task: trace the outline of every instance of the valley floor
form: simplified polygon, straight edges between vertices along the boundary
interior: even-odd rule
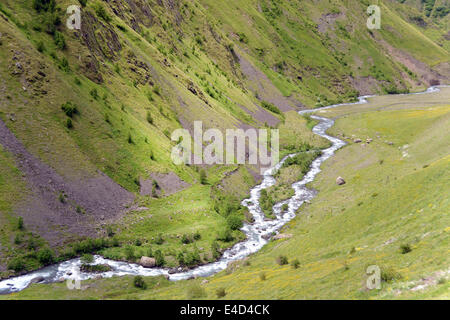
[[[35,285],[21,292],[1,297],[9,299],[215,299],[219,297],[226,299],[450,299],[449,279],[450,275],[450,191],[448,187],[450,180],[450,88],[442,88],[440,92],[418,95],[394,95],[371,98],[368,104],[347,106],[321,111],[317,115],[337,119],[329,133],[349,143],[324,164],[321,172],[311,186],[319,192],[315,199],[301,207],[296,218],[283,228],[281,233],[293,235],[284,239],[272,241],[259,252],[246,260],[229,266],[227,270],[209,278],[172,282],[162,278],[145,278],[147,290],[134,288],[131,276],[82,282],[82,290],[68,290],[65,284]],[[367,290],[367,266],[376,265],[381,269],[381,289]],[[347,182],[340,186],[335,183],[339,175]],[[280,255],[288,259],[288,264],[280,263]],[[299,264],[292,263],[296,258]]]

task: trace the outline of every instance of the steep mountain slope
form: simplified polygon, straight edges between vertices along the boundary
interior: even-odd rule
[[[174,129],[182,127],[192,130],[194,120],[202,120],[205,128],[243,128],[268,126],[281,128],[281,149],[296,150],[306,141],[319,148],[325,144],[306,130],[306,121],[292,111],[306,106],[311,107],[355,99],[360,94],[405,92],[448,81],[450,75],[448,41],[445,34],[449,17],[422,17],[428,24],[419,27],[408,20],[409,14],[421,14],[421,9],[392,1],[380,2],[382,13],[382,30],[368,30],[366,26],[368,1],[290,1],[280,0],[218,1],[210,0],[177,1],[171,0],[81,1],[81,30],[68,30],[66,8],[78,2],[45,0],[25,1],[1,0],[0,5],[0,109],[2,137],[2,188],[9,191],[0,195],[2,227],[0,265],[4,275],[38,267],[50,261],[34,254],[35,248],[44,251],[49,245],[62,259],[107,246],[104,253],[114,258],[131,260],[142,255],[150,244],[158,246],[159,233],[168,234],[161,249],[169,266],[177,266],[176,252],[180,246],[179,235],[200,232],[202,240],[187,247],[194,253],[197,245],[203,248],[202,263],[213,258],[215,253],[209,249],[217,233],[226,232],[227,216],[234,210],[242,221],[246,214],[237,204],[258,177],[257,168],[248,166],[235,171],[236,166],[219,167],[177,166],[172,163],[170,135]],[[81,239],[109,236],[108,241],[88,242],[87,250],[67,246]],[[185,211],[205,213],[209,219],[192,214],[185,219],[170,213],[185,208],[187,202],[193,203]],[[233,241],[218,240],[221,247],[227,247],[243,235],[233,230]],[[203,170],[207,170],[207,185],[201,182]],[[217,186],[229,185],[219,193]],[[11,147],[11,133],[17,138]],[[222,179],[236,179],[227,185]]]

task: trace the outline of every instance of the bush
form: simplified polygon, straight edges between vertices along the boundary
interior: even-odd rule
[[[43,52],[45,51],[45,46],[43,42],[41,41],[40,40],[37,44],[37,50],[42,53]]]
[[[98,92],[96,88],[95,88],[90,91],[90,95],[96,100],[98,99]]]
[[[24,228],[24,222],[22,217],[19,217],[17,225],[17,229],[19,230],[23,230]]]
[[[282,255],[281,255],[277,257],[276,262],[280,265],[284,265],[288,264],[288,258],[286,256]]]
[[[266,279],[266,273],[265,272],[261,272],[259,275],[259,277],[261,281],[265,281]]]
[[[163,240],[162,234],[158,234],[158,235],[155,240],[155,243],[159,245],[163,244],[164,242],[164,238]]]
[[[71,102],[69,101],[64,104],[62,104],[61,108],[67,116],[71,118],[76,114],[78,114],[78,110],[76,106]]]
[[[111,226],[107,226],[106,231],[108,237],[112,237],[114,236],[114,232]]]
[[[82,264],[80,270],[80,271],[84,272],[93,273],[102,273],[106,272],[111,271],[111,267],[107,264],[89,265],[91,264]]]
[[[234,240],[231,229],[228,228],[222,232],[218,235],[217,240],[226,242],[230,242]]]
[[[207,179],[206,172],[202,169],[200,172],[200,183],[203,185],[207,184]]]
[[[7,268],[10,270],[14,270],[15,272],[19,272],[25,270],[26,265],[25,264],[25,260],[24,262],[23,258],[17,257],[18,258],[14,258],[8,263]]]
[[[163,266],[165,262],[164,256],[160,250],[156,250],[154,254],[154,257],[156,261],[156,266]]]
[[[134,261],[136,259],[135,254],[133,247],[129,246],[128,245],[125,249],[125,256],[127,260]]]
[[[218,259],[221,255],[220,247],[218,243],[215,241],[213,241],[211,247],[211,249],[212,255],[214,259]]]
[[[148,123],[151,124],[153,124],[153,119],[150,113],[151,112],[147,112],[146,118]]]
[[[282,113],[275,105],[271,103],[266,101],[262,101],[261,103],[263,108],[264,108],[276,114],[277,114],[281,115]]]
[[[72,119],[68,118],[66,121],[66,126],[68,129],[72,129],[73,127],[73,123]]]
[[[226,296],[226,292],[224,288],[219,288],[216,290],[216,294],[218,298],[221,298]]]
[[[383,267],[381,271],[381,280],[384,282],[390,282],[394,280],[400,279],[403,277],[391,267]]]
[[[94,260],[94,258],[92,254],[83,254],[81,258],[81,262],[84,264],[88,264],[93,262]]]
[[[400,245],[400,248],[401,254],[406,254],[412,251],[411,246],[408,244],[404,244]]]
[[[193,236],[194,240],[196,240],[196,241],[201,239],[201,234],[197,231],[196,231]]]
[[[54,36],[54,42],[57,48],[61,50],[64,50],[66,47],[66,42],[63,34],[57,31],[55,31]]]
[[[110,22],[111,20],[111,18],[103,6],[104,5],[99,4],[94,8],[96,13],[98,17],[102,19],[106,22]]]
[[[190,236],[189,236],[185,234],[183,234],[181,240],[182,243],[184,244],[188,244],[194,241],[193,240]]]
[[[292,268],[297,269],[299,268],[300,264],[301,263],[297,260],[299,259],[295,259],[291,261]]]
[[[241,218],[240,218],[236,215],[231,215],[227,217],[227,223],[230,229],[233,230],[237,230],[241,228],[242,228],[243,224]]]
[[[61,70],[62,70],[67,73],[70,72],[70,66],[68,60],[64,57],[63,57],[61,62],[60,65]]]
[[[49,11],[53,12],[55,9],[56,5],[55,0],[33,0],[33,8],[37,11],[39,12],[44,11],[46,12]]]
[[[52,250],[48,248],[44,248],[40,250],[39,251],[37,254],[37,258],[40,263],[44,265],[48,265],[54,262],[55,260],[54,254]]]
[[[139,288],[144,290],[148,287],[147,286],[142,276],[135,276],[133,280],[133,283],[134,287]]]

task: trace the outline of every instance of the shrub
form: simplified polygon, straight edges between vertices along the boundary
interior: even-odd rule
[[[105,264],[92,265],[88,264],[82,264],[80,269],[82,272],[95,273],[101,273],[111,271],[111,267],[109,265]]]
[[[58,49],[63,50],[66,48],[66,42],[64,36],[61,32],[55,31],[54,36],[54,42],[55,44]]]
[[[163,266],[165,262],[164,256],[160,250],[156,250],[154,254],[154,257],[156,261],[156,265],[159,266]]]
[[[71,102],[69,101],[64,104],[62,104],[61,108],[68,117],[72,118],[74,116],[72,115],[78,114],[78,110],[76,106]]]
[[[94,8],[96,13],[98,17],[102,19],[106,22],[110,22],[111,20],[111,18],[103,6],[104,5],[99,4]]]
[[[63,57],[61,62],[60,64],[61,70],[62,70],[67,73],[68,72],[70,72],[70,66],[68,60],[64,57]]]
[[[177,255],[177,257],[176,257],[178,262],[180,266],[185,265],[186,263],[183,252],[179,252]]]
[[[48,11],[54,11],[56,6],[55,0],[33,0],[33,7],[36,11],[40,12],[43,11],[47,12]]]
[[[8,263],[7,268],[16,272],[18,272],[22,271],[26,268],[25,261],[20,257],[16,257],[18,258],[14,258],[9,262]]]
[[[90,95],[96,100],[98,99],[98,92],[96,88],[95,88],[90,91]]]
[[[404,244],[400,245],[400,250],[402,254],[406,254],[412,251],[411,246],[408,244]]]
[[[37,258],[40,263],[44,265],[47,265],[53,263],[55,259],[54,254],[52,250],[48,248],[44,248],[40,250],[39,251],[37,254]]]
[[[42,53],[43,52],[45,51],[45,46],[43,42],[41,41],[40,40],[37,44],[37,50]]]
[[[63,192],[60,192],[58,198],[61,203],[65,203],[66,199],[65,200],[65,196]]]
[[[65,124],[66,124],[67,129],[73,129],[73,123],[72,119],[69,118],[67,119]]]
[[[211,251],[214,259],[218,259],[221,255],[220,247],[218,243],[215,241],[213,241],[211,247]]]
[[[205,296],[206,294],[205,290],[198,284],[192,284],[187,290],[187,295],[188,299],[200,298]]]
[[[142,276],[135,276],[133,280],[133,283],[134,287],[139,288],[144,290],[148,287],[147,286]]]
[[[259,277],[261,281],[265,281],[266,279],[266,273],[265,272],[261,272],[259,275]]]
[[[151,112],[147,112],[146,118],[148,123],[151,124],[153,124],[153,119],[150,113]]]
[[[86,6],[88,0],[78,0],[81,6],[84,7]]]
[[[207,184],[207,179],[206,172],[202,169],[199,174],[200,174],[200,183],[203,185]]]
[[[141,240],[140,239],[136,239],[135,241],[135,245],[137,246],[141,246],[142,244]]]
[[[160,95],[161,92],[159,91],[161,91],[159,86],[157,85],[155,85],[153,89],[153,92],[158,95]]]
[[[403,277],[391,267],[383,267],[381,271],[381,280],[384,282],[390,282],[394,280],[400,279]]]
[[[276,114],[277,114],[281,115],[282,113],[275,105],[271,103],[266,101],[262,101],[261,103],[263,108],[264,108]]]
[[[14,240],[14,244],[18,245],[22,243],[23,238],[22,234],[18,233],[18,235],[17,233]]]
[[[81,262],[84,264],[88,264],[93,262],[94,260],[94,258],[92,254],[83,254],[81,258]]]
[[[286,256],[282,255],[281,255],[277,257],[276,262],[280,265],[284,265],[288,264],[288,258]]]
[[[217,240],[226,242],[230,242],[234,240],[234,238],[232,234],[231,229],[227,228],[218,235]]]
[[[128,139],[127,140],[129,144],[133,144],[134,143],[131,133],[128,134]]]
[[[156,244],[160,245],[164,243],[164,238],[163,238],[161,233],[156,237],[155,242]]]
[[[17,229],[19,230],[23,230],[24,228],[24,222],[22,217],[19,217],[17,225]]]
[[[184,244],[188,244],[192,242],[192,241],[191,237],[185,234],[183,234],[181,240],[182,243]]]
[[[299,259],[295,259],[291,261],[292,268],[297,269],[299,268],[300,264],[301,263],[297,260]]]
[[[196,231],[193,236],[194,240],[196,240],[196,241],[201,239],[201,234],[197,231]]]
[[[128,245],[125,249],[125,256],[127,260],[134,261],[136,259],[135,254],[133,247],[129,246]]]
[[[114,236],[114,232],[111,226],[107,226],[106,231],[108,237],[112,237]]]
[[[237,230],[241,228],[242,228],[243,224],[242,220],[238,216],[233,214],[233,215],[228,216],[226,220],[228,225],[231,230]]]
[[[216,290],[216,294],[218,298],[221,298],[226,296],[226,292],[224,288],[219,288]]]

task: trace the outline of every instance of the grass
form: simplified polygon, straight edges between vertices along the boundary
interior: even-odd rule
[[[341,115],[332,129],[333,134],[341,133],[361,135],[360,129],[370,136],[378,134],[382,137],[363,148],[360,144],[349,144],[323,165],[323,170],[311,186],[320,191],[314,201],[300,209],[300,213],[284,230],[294,235],[291,239],[271,242],[256,254],[250,257],[248,266],[241,265],[230,272],[223,272],[209,278],[209,283],[204,286],[205,298],[216,299],[216,289],[226,287],[227,299],[241,299],[356,298],[370,299],[435,298],[448,296],[448,282],[434,285],[422,291],[410,291],[407,282],[417,282],[423,277],[448,268],[449,260],[442,252],[448,244],[448,219],[443,214],[449,211],[447,188],[449,144],[442,132],[449,126],[450,106],[428,101],[448,98],[450,90],[445,89],[439,94],[408,97],[408,103],[392,106],[382,97],[373,99],[370,105],[353,106],[349,109],[332,111]],[[140,298],[176,299],[185,297],[184,293],[190,282],[180,281],[156,290],[139,294]],[[367,291],[363,285],[366,277],[365,271],[369,265],[379,265],[384,279],[381,290]],[[9,297],[12,298],[28,298],[43,292],[55,292],[42,284]],[[411,157],[405,159],[398,147],[384,143],[385,136],[408,144]],[[387,126],[383,129],[378,126],[388,118],[409,123],[408,128]],[[299,268],[276,264],[276,258],[284,255],[289,261],[302,260]],[[105,289],[96,289],[91,292],[80,292],[77,297],[105,297]],[[95,281],[97,287],[104,288],[111,285],[112,279]],[[345,176],[347,183],[343,186],[337,186],[334,181],[337,175]],[[400,253],[399,246],[407,242],[413,250],[406,254]],[[411,117],[417,112],[426,114],[425,123],[423,117]],[[428,143],[434,152],[419,147]],[[115,283],[119,286],[125,280],[117,279]],[[59,291],[59,285],[53,284],[52,288]],[[131,297],[124,292],[120,297]],[[67,291],[64,296],[75,294]],[[422,168],[426,162],[430,166]]]

